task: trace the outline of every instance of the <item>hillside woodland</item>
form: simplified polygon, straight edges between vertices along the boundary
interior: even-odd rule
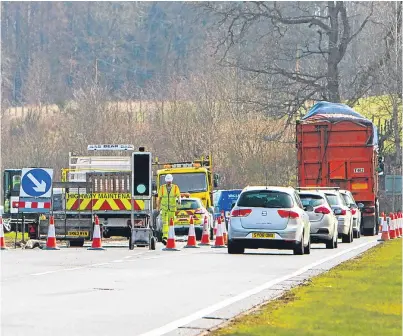
[[[2,105],[1,141],[2,167],[51,166],[58,170],[67,164],[68,153],[85,154],[87,144],[104,143],[131,143],[136,146],[144,145],[162,160],[189,159],[212,152],[216,171],[221,174],[221,186],[228,188],[260,183],[296,185],[295,123],[315,101],[322,100],[347,103],[379,125],[381,136],[380,150],[385,157],[386,173],[401,173],[402,115],[402,2],[164,2],[1,2],[1,34]]]

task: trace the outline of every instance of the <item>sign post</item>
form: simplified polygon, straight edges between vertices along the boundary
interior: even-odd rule
[[[25,223],[25,213],[49,213],[51,208],[52,198],[52,189],[53,169],[47,168],[23,168],[22,170],[20,187],[19,200],[13,202],[12,207],[17,208],[22,217],[22,240],[24,243]]]

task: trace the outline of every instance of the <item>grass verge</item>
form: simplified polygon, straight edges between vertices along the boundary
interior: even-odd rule
[[[402,239],[387,242],[379,245],[357,257],[336,267],[328,272],[312,279],[309,285],[298,287],[293,289],[279,299],[270,302],[254,313],[241,317],[222,329],[217,330],[211,334],[215,336],[224,335],[250,336],[259,335],[294,336],[349,336],[369,336],[373,335],[392,336],[402,336]]]
[[[8,232],[4,234],[5,242],[7,243],[11,243],[15,241],[15,232]],[[21,241],[22,239],[22,234],[23,233],[19,232],[17,234],[17,241]],[[25,233],[24,238],[25,241],[29,240],[29,236],[28,233]]]

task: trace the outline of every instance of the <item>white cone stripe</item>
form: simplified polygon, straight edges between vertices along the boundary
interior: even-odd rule
[[[188,236],[195,236],[195,229],[194,224],[191,224],[189,228],[189,231]]]
[[[99,225],[95,225],[94,228],[93,238],[99,239],[100,238],[101,238],[100,230],[100,226]]]
[[[2,219],[0,216],[0,238],[4,238],[4,229]]]
[[[53,225],[49,225],[48,232],[48,238],[51,237],[51,238],[55,237],[55,226]]]
[[[175,235],[174,226],[169,226],[168,240],[169,239],[174,239],[175,237]]]

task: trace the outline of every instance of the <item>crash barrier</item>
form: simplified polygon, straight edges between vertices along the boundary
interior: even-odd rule
[[[381,228],[381,241],[386,241],[390,239],[394,239],[403,237],[403,216],[402,212],[396,212],[394,213],[390,213],[388,217],[386,214],[382,213],[381,222],[382,223]]]
[[[5,244],[4,231],[3,220],[1,215],[0,217],[0,250],[5,250],[7,249]]]

